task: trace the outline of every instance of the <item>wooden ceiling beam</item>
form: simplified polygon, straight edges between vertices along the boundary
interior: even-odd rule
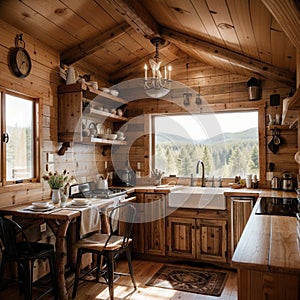
[[[139,1],[133,0],[107,0],[111,5],[115,7],[118,13],[122,15],[127,22],[138,32],[142,34],[149,39],[155,36],[159,36],[160,28],[159,24],[155,20],[148,12],[140,3]]]
[[[284,0],[286,1],[278,0],[262,0],[262,2],[279,24],[287,36],[298,51],[300,51],[300,32],[299,30],[300,26],[300,11],[297,6],[298,0]]]
[[[83,42],[79,44],[72,48],[65,50],[61,55],[61,62],[67,65],[70,65],[80,60],[85,57],[94,53],[105,46],[105,44],[109,43],[123,35],[131,27],[125,22],[109,30]]]
[[[174,43],[183,47],[183,49],[191,47],[199,52],[199,60],[201,61],[201,53],[208,54],[212,55],[215,59],[221,60],[228,63],[228,62],[236,66],[249,70],[266,78],[286,83],[290,85],[295,85],[295,75],[290,72],[252,58],[213,44],[202,40],[197,37],[192,36],[185,33],[181,33],[167,28],[161,28],[161,37],[165,39],[170,42]]]

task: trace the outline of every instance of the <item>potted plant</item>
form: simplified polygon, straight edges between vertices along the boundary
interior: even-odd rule
[[[50,172],[47,174],[43,175],[43,179],[48,182],[50,189],[51,187],[52,193],[52,200],[53,204],[57,204],[60,202],[61,198],[61,193],[62,193],[64,197],[65,192],[65,188],[67,184],[69,179],[68,172],[69,171],[65,170],[61,173],[58,173],[56,170],[54,173]]]

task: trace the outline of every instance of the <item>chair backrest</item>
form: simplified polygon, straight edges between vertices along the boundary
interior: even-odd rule
[[[110,213],[109,224],[110,222],[110,235],[106,243],[107,244],[112,236],[115,235],[119,235],[123,236],[123,247],[127,246],[132,230],[136,214],[136,210],[134,206],[133,205],[129,203],[124,203],[126,204],[121,204],[113,208]]]
[[[9,258],[13,259],[17,259],[18,257],[17,235],[20,234],[20,238],[24,243],[27,249],[29,255],[34,255],[34,253],[30,245],[24,232],[19,224],[12,220],[4,217],[0,216],[0,235],[1,249],[4,255]]]

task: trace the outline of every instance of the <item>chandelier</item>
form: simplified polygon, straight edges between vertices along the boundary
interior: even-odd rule
[[[156,51],[154,59],[150,58],[149,62],[152,72],[152,77],[148,77],[148,67],[146,63],[144,67],[145,72],[144,87],[146,93],[149,97],[156,98],[160,98],[166,96],[170,92],[171,86],[171,72],[172,68],[169,64],[168,69],[165,64],[164,71],[164,78],[162,75],[160,70],[161,62],[159,59],[159,47],[165,45],[165,40],[161,38],[158,37],[151,39],[151,43],[156,46]]]

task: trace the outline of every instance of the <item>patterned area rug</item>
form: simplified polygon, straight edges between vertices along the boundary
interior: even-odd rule
[[[151,286],[172,289],[194,293],[209,295],[214,296],[220,296],[225,285],[228,273],[221,271],[210,271],[199,269],[193,269],[181,268],[176,266],[172,266],[164,265],[145,285]]]

